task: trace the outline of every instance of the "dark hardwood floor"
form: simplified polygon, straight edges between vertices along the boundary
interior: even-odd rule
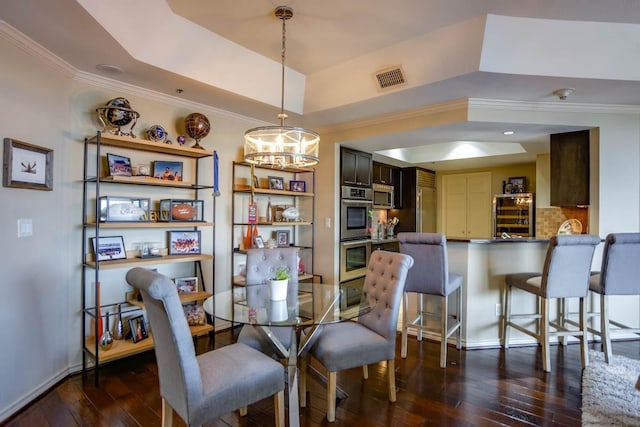
[[[387,396],[384,364],[369,366],[369,380],[363,381],[361,368],[338,373],[338,385],[350,395],[337,404],[335,424],[328,423],[325,418],[325,390],[322,384],[312,379],[308,381],[308,407],[301,410],[301,425],[309,427],[334,425],[359,427],[378,426],[541,426],[579,426],[581,417],[581,372],[578,345],[552,346],[552,372],[546,375],[541,369],[541,355],[538,347],[515,347],[506,351],[499,349],[461,351],[449,346],[449,366],[445,369],[439,368],[439,344],[425,340],[420,343],[411,336],[407,359],[396,358],[397,402],[390,403]],[[5,427],[61,426],[159,426],[161,403],[154,355],[152,351],[107,365],[100,370],[100,388],[95,388],[92,374],[72,375],[5,423]],[[274,426],[272,399],[266,399],[249,407],[247,416],[240,418],[237,412],[226,415],[207,426]],[[613,343],[614,353],[640,360],[640,340]],[[231,331],[216,333],[216,347],[233,341]],[[198,339],[197,352],[208,351],[208,339]],[[185,424],[176,415],[177,425]],[[593,343],[590,348],[600,347]]]

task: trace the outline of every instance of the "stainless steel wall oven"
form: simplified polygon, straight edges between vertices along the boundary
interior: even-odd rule
[[[340,282],[343,282],[359,278],[366,275],[366,268],[371,252],[371,240],[353,240],[351,241],[344,241],[340,243]]]

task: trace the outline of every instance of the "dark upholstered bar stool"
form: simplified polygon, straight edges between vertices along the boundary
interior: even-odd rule
[[[407,354],[407,336],[409,328],[416,328],[418,340],[422,339],[423,330],[439,333],[441,341],[440,360],[440,367],[446,368],[448,338],[457,332],[456,348],[461,349],[461,328],[462,320],[461,316],[462,288],[463,276],[449,273],[446,240],[445,235],[434,233],[399,233],[400,252],[412,256],[415,262],[414,267],[408,272],[404,295],[401,357],[406,358]],[[412,321],[408,322],[408,300],[410,292],[418,294],[418,310],[417,317]],[[440,298],[440,312],[436,313],[424,311],[424,296],[434,296]],[[449,315],[448,296],[457,290],[456,314]],[[428,329],[426,323],[427,317],[437,318],[440,324],[440,330]]]
[[[543,367],[546,372],[550,372],[550,362],[549,339],[553,336],[575,336],[579,338],[581,347],[581,357],[583,369],[588,363],[587,348],[586,299],[588,291],[592,260],[595,248],[600,242],[600,237],[592,235],[558,235],[550,238],[542,273],[526,273],[506,274],[505,279],[505,299],[502,337],[505,350],[509,345],[509,326],[537,339],[542,348]],[[580,299],[579,330],[570,330],[564,327],[565,322],[561,318],[552,323],[549,317],[549,299],[556,298],[564,299],[574,297]],[[514,287],[535,295],[537,302],[537,312],[530,314],[511,314],[511,298]],[[535,319],[535,330],[528,329],[513,320],[523,318],[527,320]],[[552,326],[555,331],[549,331]]]
[[[640,295],[640,233],[613,233],[606,236],[600,274],[591,276],[589,289],[593,292],[600,295],[600,330],[589,329],[589,331],[601,337],[602,349],[605,356],[605,360],[608,364],[612,356],[611,344],[611,324],[615,327],[613,331],[620,330],[640,334],[640,329],[627,326],[610,318],[608,295]]]

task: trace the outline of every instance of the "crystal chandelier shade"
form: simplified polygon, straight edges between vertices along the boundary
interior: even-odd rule
[[[280,121],[280,126],[264,126],[247,130],[244,135],[244,160],[252,164],[277,168],[307,168],[317,165],[319,161],[319,146],[320,138],[317,133],[303,128],[285,126],[284,122],[287,116],[284,112],[284,83],[286,39],[286,27],[285,22],[293,16],[293,10],[287,6],[278,6],[275,11],[275,16],[282,20],[282,54],[281,111],[278,117]]]

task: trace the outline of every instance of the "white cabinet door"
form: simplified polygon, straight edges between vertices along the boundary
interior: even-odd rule
[[[445,235],[450,238],[486,238],[491,236],[491,172],[481,172],[480,173],[445,175],[443,177],[444,202],[443,213]]]

